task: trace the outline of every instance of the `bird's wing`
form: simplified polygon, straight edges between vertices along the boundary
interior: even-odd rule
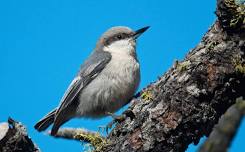
[[[79,102],[76,100],[74,100],[77,96],[79,92],[91,82],[104,68],[110,60],[111,59],[111,55],[107,52],[102,51],[98,51],[98,52],[93,53],[85,62],[81,67],[81,68],[78,74],[74,79],[69,86],[62,99],[61,100],[60,105],[56,113],[56,117],[57,116],[63,111],[71,105],[75,104],[77,104],[73,102]]]

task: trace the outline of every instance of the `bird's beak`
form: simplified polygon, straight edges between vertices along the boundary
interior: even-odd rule
[[[147,26],[145,27],[135,31],[134,35],[133,33],[133,38],[136,39],[147,30],[150,26]]]

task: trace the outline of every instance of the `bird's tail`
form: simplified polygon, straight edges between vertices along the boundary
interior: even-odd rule
[[[56,109],[55,109],[49,113],[43,118],[38,122],[35,124],[34,128],[39,131],[43,131],[49,127],[54,121],[55,117]]]

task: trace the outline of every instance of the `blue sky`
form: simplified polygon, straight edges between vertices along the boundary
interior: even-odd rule
[[[81,143],[62,139],[56,139],[34,130],[33,125],[43,116],[52,109],[58,105],[59,101],[70,82],[77,72],[80,65],[89,54],[94,47],[97,40],[104,31],[113,26],[121,25],[128,26],[135,30],[144,26],[151,25],[150,29],[139,38],[137,51],[141,66],[142,82],[141,80],[140,89],[155,80],[167,70],[173,63],[174,59],[183,59],[188,50],[194,47],[199,42],[203,35],[215,20],[215,0],[200,1],[192,0],[187,1],[139,0],[123,0],[119,1],[107,0],[76,0],[72,1],[56,0],[44,0],[40,1],[26,0],[9,0],[7,1],[0,1],[0,65],[1,72],[0,79],[0,121],[6,121],[9,116],[24,123],[27,126],[29,134],[32,138],[39,146],[43,152],[60,151],[60,152],[71,151],[82,151]],[[101,120],[74,119],[64,125],[72,127],[83,127],[92,130],[98,130],[98,126],[107,124],[111,118],[105,118]],[[231,152],[241,151],[245,134],[245,121],[240,129],[238,134],[231,148]],[[190,146],[188,152],[195,151],[196,146]]]

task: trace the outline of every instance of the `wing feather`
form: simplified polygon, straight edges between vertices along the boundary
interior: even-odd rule
[[[75,102],[77,100],[74,100],[82,89],[88,85],[104,68],[110,60],[111,59],[111,55],[108,53],[103,51],[99,51],[101,52],[94,53],[90,56],[88,60],[81,66],[81,69],[78,74],[74,79],[69,86],[62,99],[61,100],[60,105],[56,113],[56,117],[59,117],[59,114]]]

